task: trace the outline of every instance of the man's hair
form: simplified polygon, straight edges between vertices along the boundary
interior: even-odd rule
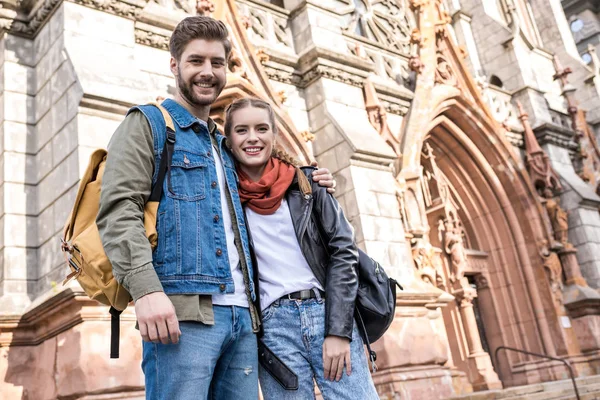
[[[197,39],[201,39],[209,41],[220,41],[224,46],[226,58],[228,58],[231,51],[231,44],[228,38],[228,31],[224,23],[209,17],[200,15],[187,17],[180,22],[174,30],[170,39],[169,46],[170,52],[172,57],[179,61],[182,54],[186,46],[192,41]]]

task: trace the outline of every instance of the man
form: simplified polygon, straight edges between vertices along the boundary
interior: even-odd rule
[[[157,217],[158,245],[153,252],[146,237],[143,222],[143,209],[158,174],[158,163],[166,138],[166,124],[158,108],[149,105],[133,107],[111,139],[104,177],[97,223],[105,250],[113,266],[114,275],[133,297],[140,333],[143,339],[143,363],[147,399],[256,399],[258,395],[256,337],[259,324],[257,312],[252,303],[256,296],[246,227],[238,194],[235,167],[224,140],[209,117],[210,108],[226,84],[227,63],[231,48],[225,24],[208,17],[194,16],[182,20],[175,29],[170,40],[171,70],[176,79],[176,95],[162,103],[174,120],[176,139],[170,171],[166,179]],[[326,186],[331,186],[330,176],[325,169],[314,178]]]

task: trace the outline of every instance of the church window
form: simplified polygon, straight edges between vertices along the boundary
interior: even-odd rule
[[[584,24],[582,20],[578,18],[576,18],[571,21],[570,26],[572,32],[575,33],[579,32],[584,26]]]
[[[590,54],[591,53],[586,52],[581,55],[581,57],[586,64],[590,64],[592,62],[592,58]]]
[[[503,83],[501,79],[495,75],[491,75],[490,80],[490,84],[497,87],[502,88],[503,88]]]

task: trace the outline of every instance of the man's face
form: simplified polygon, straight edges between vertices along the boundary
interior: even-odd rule
[[[171,59],[171,70],[177,80],[177,86],[183,98],[194,107],[205,107],[213,104],[223,89],[226,83],[226,75],[227,63],[224,45],[219,41],[209,41],[202,39],[197,39],[190,42],[185,48],[179,60]]]

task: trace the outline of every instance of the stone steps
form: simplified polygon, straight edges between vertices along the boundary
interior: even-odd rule
[[[500,390],[477,392],[451,398],[451,400],[551,400],[567,400],[576,399],[574,392],[572,381],[569,379],[557,381],[548,382],[509,388]],[[600,375],[577,378],[576,381],[581,400],[600,400]]]

